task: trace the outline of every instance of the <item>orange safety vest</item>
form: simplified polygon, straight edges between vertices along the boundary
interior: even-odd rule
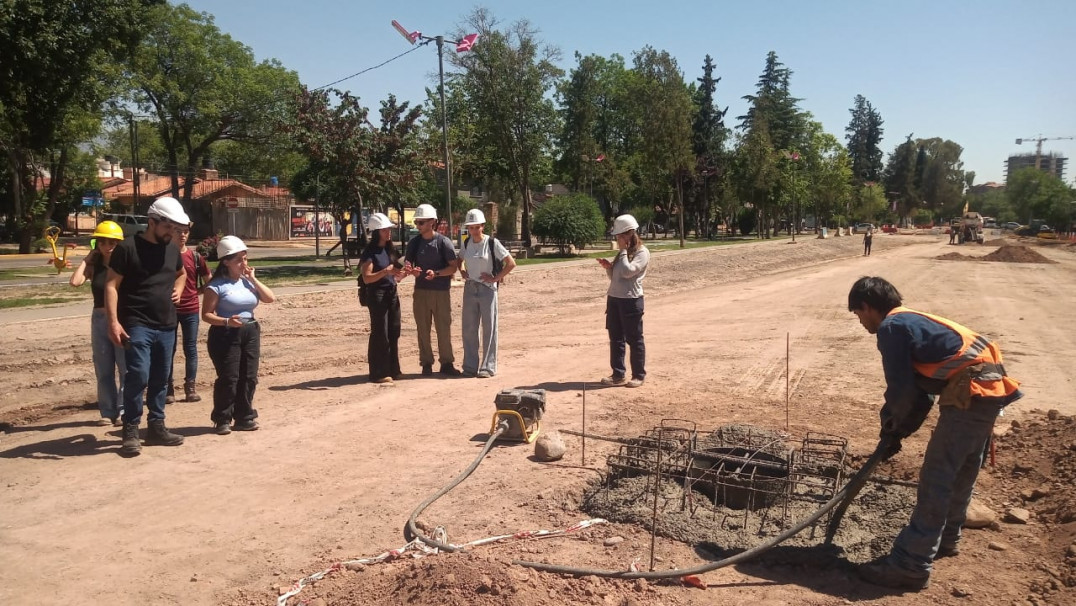
[[[911,313],[927,318],[952,330],[960,336],[963,342],[959,351],[948,359],[937,362],[922,362],[913,360],[913,366],[916,372],[926,377],[947,381],[968,367],[979,364],[986,365],[984,371],[971,377],[970,388],[972,396],[997,398],[1011,395],[1017,391],[1019,382],[1005,375],[1000,349],[992,342],[971,330],[948,319],[898,306],[890,311],[886,316],[901,313]]]

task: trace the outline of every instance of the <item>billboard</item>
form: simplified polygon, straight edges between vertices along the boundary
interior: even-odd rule
[[[314,206],[290,206],[290,221],[289,230],[290,238],[295,239],[320,237],[332,237],[336,234],[333,214],[322,211],[316,214]]]

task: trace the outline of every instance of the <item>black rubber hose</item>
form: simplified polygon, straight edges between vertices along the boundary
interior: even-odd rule
[[[883,456],[875,456],[867,462],[857,475],[844,486],[845,497],[835,510],[829,521],[824,541],[825,546],[831,544],[847,509],[862,489],[877,466],[882,460]],[[892,443],[892,438],[888,436],[882,438],[877,447],[875,454],[888,452]]]
[[[508,429],[508,421],[502,418],[498,423],[495,431],[490,435],[480,453],[468,467],[449,483],[418,505],[409,518],[404,530],[405,538],[410,541],[416,538],[425,544],[442,551],[454,552],[463,550],[453,545],[440,542],[423,534],[417,527],[416,520],[423,511],[466,479],[479,465],[492,447],[497,438]]]
[[[740,553],[718,561],[687,569],[651,572],[633,571],[619,571],[582,568],[518,560],[511,563],[541,571],[582,576],[592,575],[602,577],[656,580],[701,574],[749,560],[769,550],[810,526],[839,504],[847,500],[850,493],[850,487],[858,491],[882,459],[888,449],[888,444],[880,442],[871,456],[857,474],[822,507],[800,522],[767,542]]]

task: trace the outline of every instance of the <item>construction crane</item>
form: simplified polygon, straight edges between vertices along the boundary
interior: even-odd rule
[[[1033,137],[1017,138],[1015,141],[1017,145],[1021,145],[1025,141],[1029,142],[1036,141],[1035,166],[1036,170],[1041,170],[1040,163],[1041,165],[1042,145],[1043,141],[1054,140],[1071,140],[1076,139],[1076,136],[1052,137],[1042,137],[1041,135],[1037,137]]]

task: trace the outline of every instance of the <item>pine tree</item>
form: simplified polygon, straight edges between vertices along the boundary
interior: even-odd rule
[[[852,117],[846,129],[847,146],[852,163],[853,183],[858,186],[866,182],[876,182],[880,180],[883,168],[880,145],[884,131],[882,128],[883,120],[878,112],[864,96],[856,95],[853,108],[849,110]]]

